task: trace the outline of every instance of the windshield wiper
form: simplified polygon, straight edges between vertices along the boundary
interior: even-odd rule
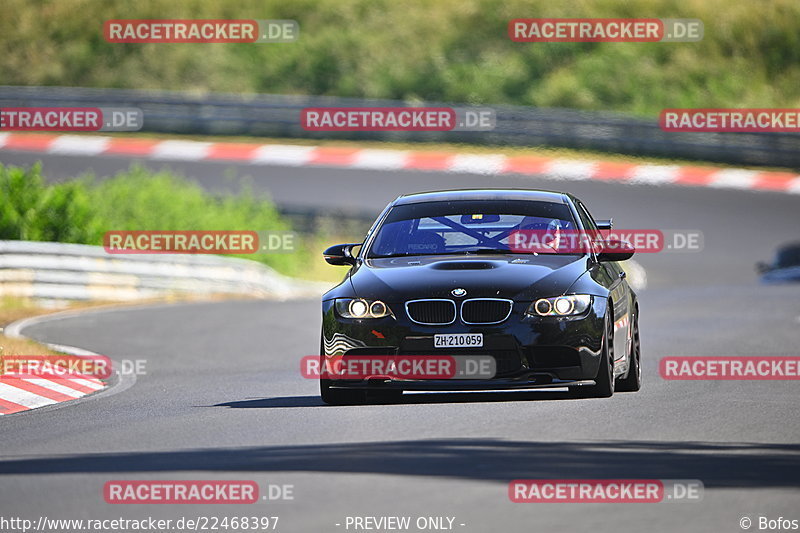
[[[421,256],[442,255],[437,253],[421,253],[403,252],[398,253],[387,254],[375,255],[371,255],[366,258],[370,259],[391,258],[402,257]]]
[[[384,254],[376,255],[372,255],[368,256],[368,260],[369,259],[388,258],[409,256],[411,254],[405,252],[401,253]]]
[[[515,252],[505,248],[481,248],[474,250],[469,250],[451,251],[431,253],[423,253],[405,252],[381,255],[374,255],[367,257],[370,259],[399,257],[420,256],[447,255],[498,254],[503,254],[524,253],[526,252]]]
[[[498,248],[481,248],[479,249],[466,251],[466,253],[471,254],[508,254],[517,253],[506,248],[502,249]]]

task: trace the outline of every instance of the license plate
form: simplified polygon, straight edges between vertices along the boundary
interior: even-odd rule
[[[434,348],[476,347],[483,347],[483,336],[482,332],[477,334],[434,334]]]

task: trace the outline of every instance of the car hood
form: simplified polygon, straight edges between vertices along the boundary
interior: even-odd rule
[[[465,298],[486,297],[505,298],[517,300],[530,300],[562,294],[587,270],[587,258],[583,256],[557,255],[499,255],[495,256],[426,256],[376,259],[368,259],[352,272],[350,279],[356,297],[398,302],[417,298],[453,298],[451,291],[459,287],[466,290]]]

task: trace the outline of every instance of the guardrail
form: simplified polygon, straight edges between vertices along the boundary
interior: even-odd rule
[[[320,231],[320,228],[335,228],[337,236],[346,235],[351,235],[355,238],[363,238],[380,212],[380,208],[373,211],[359,210],[315,208],[287,205],[276,205],[276,207],[281,216],[289,221],[293,229],[300,233],[312,233]]]
[[[323,134],[303,130],[300,125],[300,111],[306,107],[412,106],[408,102],[310,96],[210,94],[202,95],[181,92],[51,87],[28,87],[0,86],[0,107],[46,106],[139,107],[144,113],[144,131],[168,133],[215,135],[236,135],[422,142],[459,142],[502,145],[567,147],[629,154],[704,160],[734,164],[762,165],[800,168],[800,135],[791,133],[717,133],[663,132],[656,121],[612,113],[493,105],[496,113],[496,128],[490,132],[337,132]],[[461,105],[426,101],[426,105],[465,107]]]
[[[299,281],[283,276],[266,266],[253,261],[209,255],[109,254],[101,246],[25,241],[0,241],[0,295],[39,299],[124,301],[159,297],[178,294],[208,295],[217,294],[244,295],[276,299],[285,299],[318,295],[330,288],[330,284]]]

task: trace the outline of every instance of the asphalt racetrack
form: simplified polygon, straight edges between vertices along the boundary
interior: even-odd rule
[[[641,254],[634,258],[647,270],[647,287],[639,292],[645,385],[639,393],[619,393],[609,399],[569,400],[557,392],[407,394],[401,404],[348,407],[323,406],[316,383],[299,375],[300,357],[317,353],[320,323],[319,301],[252,301],[167,305],[96,312],[39,323],[23,331],[35,339],[81,347],[119,359],[145,359],[147,374],[111,389],[112,393],[0,419],[0,501],[17,516],[31,518],[178,518],[182,516],[279,516],[279,532],[346,531],[347,516],[454,517],[452,530],[465,532],[582,531],[612,532],[741,531],[740,519],[748,517],[757,531],[759,517],[800,519],[800,392],[797,381],[665,381],[658,375],[658,360],[664,356],[731,355],[797,356],[800,343],[800,285],[760,285],[752,265],[769,259],[777,245],[800,238],[800,196],[777,193],[554,180],[529,177],[252,166],[219,163],[145,162],[148,167],[170,167],[215,191],[235,186],[236,179],[250,175],[258,190],[268,190],[280,205],[334,208],[376,213],[397,194],[433,189],[502,186],[566,190],[581,198],[597,218],[613,217],[618,228],[699,230],[705,239],[702,251]],[[563,479],[629,478],[701,480],[705,487],[702,501],[625,504],[538,504],[510,502],[507,487],[513,479]],[[293,499],[242,506],[150,505],[109,505],[102,498],[107,480],[243,479],[256,481],[264,494],[268,485],[293,485]],[[5,164],[26,164],[42,159],[47,179],[61,179],[87,169],[104,176],[130,164],[126,158],[89,158],[4,152],[0,158]]]

